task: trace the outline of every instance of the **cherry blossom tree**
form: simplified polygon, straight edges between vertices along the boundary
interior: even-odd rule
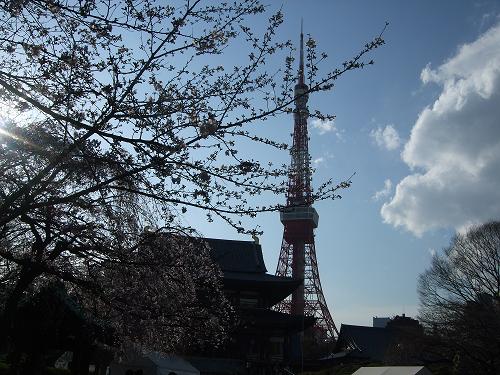
[[[256,198],[264,194],[284,194],[287,168],[243,154],[239,145],[253,143],[283,151],[288,146],[262,136],[265,119],[292,111],[295,76],[292,42],[276,40],[276,30],[283,20],[281,12],[269,15],[265,30],[252,29],[253,18],[265,16],[265,7],[256,0],[225,2],[195,0],[175,1],[167,5],[159,0],[18,0],[0,3],[0,100],[14,104],[21,115],[0,127],[0,294],[5,302],[3,312],[5,328],[22,297],[52,278],[65,282],[99,313],[117,324],[123,335],[168,349],[188,343],[166,342],[170,329],[153,333],[155,325],[169,325],[193,342],[206,333],[217,340],[223,332],[228,310],[217,293],[199,294],[217,286],[216,273],[200,243],[189,240],[197,235],[178,219],[190,209],[203,209],[209,222],[217,216],[241,232],[246,232],[238,217],[281,208],[278,204],[263,206]],[[316,53],[314,40],[308,40],[309,93],[333,88],[334,81],[347,72],[374,63],[365,56],[384,42],[380,34],[340,67],[318,75],[318,65],[327,55]],[[335,199],[339,189],[349,186],[349,181],[335,183],[331,179],[318,186],[313,199]],[[233,65],[224,60],[225,53],[235,42],[246,57]],[[151,247],[143,247],[147,226],[167,242]],[[213,320],[206,310],[186,307],[206,298],[211,305]],[[283,69],[268,72],[268,61],[283,56]],[[200,323],[200,337],[186,336],[186,329]],[[334,116],[314,111],[311,116],[329,120]],[[143,324],[136,330],[131,329],[131,318]],[[134,309],[131,299],[141,297]]]

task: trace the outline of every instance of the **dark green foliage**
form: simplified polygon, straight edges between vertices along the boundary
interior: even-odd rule
[[[23,299],[18,306],[12,322],[10,341],[10,352],[8,360],[15,373],[30,375],[34,374],[57,373],[66,374],[67,370],[51,369],[47,368],[42,371],[47,365],[51,365],[58,356],[65,351],[70,351],[74,353],[74,361],[88,368],[88,363],[77,359],[87,356],[96,350],[96,345],[116,345],[112,331],[109,326],[98,322],[72,297],[68,295],[63,283],[55,282],[42,287],[31,295]]]
[[[49,367],[43,370],[42,375],[69,375],[72,373],[68,370],[64,369],[61,369]]]
[[[14,322],[15,335],[13,337],[15,347],[22,352],[28,352],[36,351],[40,348],[51,349],[73,349],[79,345],[90,345],[96,340],[102,343],[114,345],[111,329],[102,323],[95,322],[89,314],[85,312],[84,308],[68,295],[63,283],[52,283],[40,289],[36,294],[23,300],[18,307]]]
[[[68,370],[49,367],[46,368],[42,370],[42,375],[69,375],[72,373]],[[0,375],[10,375],[9,371],[11,366],[6,363],[0,361]]]
[[[0,361],[0,375],[7,375],[10,367],[8,364],[2,361]]]

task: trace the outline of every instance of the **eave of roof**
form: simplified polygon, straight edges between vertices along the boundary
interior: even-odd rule
[[[266,274],[243,273],[229,272],[224,272],[224,276],[223,280],[225,288],[232,289],[257,292],[267,300],[269,306],[272,306],[281,301],[293,292],[302,282],[303,280]]]
[[[261,308],[246,308],[241,310],[242,317],[244,317],[248,324],[261,328],[274,329],[280,329],[285,330],[291,333],[301,331],[314,325],[316,318],[308,316],[287,314],[272,310]]]

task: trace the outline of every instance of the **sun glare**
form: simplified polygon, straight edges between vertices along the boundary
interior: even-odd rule
[[[18,139],[17,137],[5,129],[7,123],[15,119],[17,114],[10,102],[4,102],[0,101],[0,138],[4,138],[8,137],[11,138]]]
[[[33,147],[37,147],[37,146],[20,136],[6,129],[9,122],[16,122],[21,119],[22,115],[10,102],[0,102],[0,143],[4,139],[10,138],[20,142],[24,143]]]
[[[17,136],[9,132],[2,127],[6,124],[1,120],[0,121],[0,138],[3,137],[7,137],[12,138],[18,140],[20,140],[21,139]]]

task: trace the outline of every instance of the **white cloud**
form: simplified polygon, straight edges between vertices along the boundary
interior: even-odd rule
[[[332,132],[333,133],[340,139],[341,139],[341,133],[337,127],[336,126],[333,120],[326,120],[314,119],[311,123],[312,127],[317,130],[320,135],[324,135],[324,134]]]
[[[384,128],[378,127],[377,129],[373,129],[370,133],[370,135],[375,141],[377,145],[381,148],[386,149],[390,151],[399,148],[401,141],[398,133],[393,125],[388,125]]]
[[[391,201],[382,205],[381,214],[385,222],[405,228],[418,236],[428,230],[452,227],[459,230],[472,224],[500,217],[500,31],[500,23],[486,32],[474,42],[461,46],[456,55],[434,70],[428,64],[422,71],[421,78],[424,83],[435,82],[443,88],[437,100],[420,113],[402,153],[402,160],[414,171],[399,182]]]
[[[325,158],[323,157],[319,157],[314,159],[313,158],[312,162],[314,166],[317,166],[322,163],[325,162]]]
[[[316,158],[312,159],[312,163],[314,167],[318,167],[320,164],[324,164],[325,163],[329,160],[334,158],[334,156],[331,152],[327,151],[328,152],[325,152],[320,156]]]
[[[384,187],[380,190],[376,192],[375,193],[372,197],[373,200],[377,201],[383,198],[385,198],[389,196],[392,191],[392,182],[390,179],[386,179],[384,182]]]

